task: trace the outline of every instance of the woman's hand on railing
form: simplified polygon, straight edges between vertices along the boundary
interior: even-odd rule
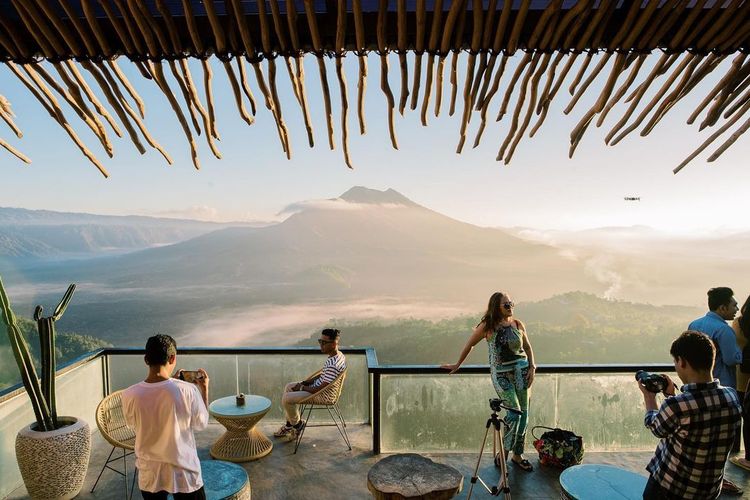
[[[457,363],[455,364],[442,364],[441,367],[443,369],[449,370],[449,374],[453,374],[457,372],[460,366],[461,365]]]

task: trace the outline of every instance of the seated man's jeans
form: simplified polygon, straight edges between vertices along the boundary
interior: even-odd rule
[[[293,387],[299,383],[297,382],[291,382],[285,386],[284,393],[282,397],[282,405],[286,415],[286,419],[291,425],[295,425],[300,421],[299,402],[311,396],[311,393],[304,391],[293,391]]]

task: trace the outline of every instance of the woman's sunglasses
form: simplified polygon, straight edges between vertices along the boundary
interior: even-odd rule
[[[327,344],[332,343],[335,341],[330,340],[318,339],[318,342],[321,346]]]
[[[512,302],[509,302],[502,304],[502,307],[506,309],[511,309],[514,307],[514,303]]]

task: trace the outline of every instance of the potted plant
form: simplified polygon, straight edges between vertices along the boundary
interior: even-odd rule
[[[10,344],[19,369],[22,381],[31,402],[36,421],[20,430],[16,438],[16,459],[27,490],[31,498],[66,499],[75,497],[81,490],[88,466],[91,444],[90,428],[86,422],[79,418],[57,415],[55,388],[56,365],[55,358],[55,323],[64,313],[75,290],[75,285],[71,284],[52,315],[48,317],[42,317],[42,306],[37,306],[34,313],[40,340],[40,351],[41,381],[38,376],[28,344],[19,328],[1,279],[0,280],[0,306],[2,319],[7,328]]]

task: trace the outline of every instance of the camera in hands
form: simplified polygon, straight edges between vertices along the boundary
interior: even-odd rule
[[[648,372],[644,370],[638,370],[635,375],[635,379],[643,385],[649,392],[656,393],[662,392],[668,387],[668,380],[664,375]]]
[[[197,383],[202,377],[201,373],[198,371],[187,370],[183,370],[178,374],[178,378],[187,382],[193,383]]]

